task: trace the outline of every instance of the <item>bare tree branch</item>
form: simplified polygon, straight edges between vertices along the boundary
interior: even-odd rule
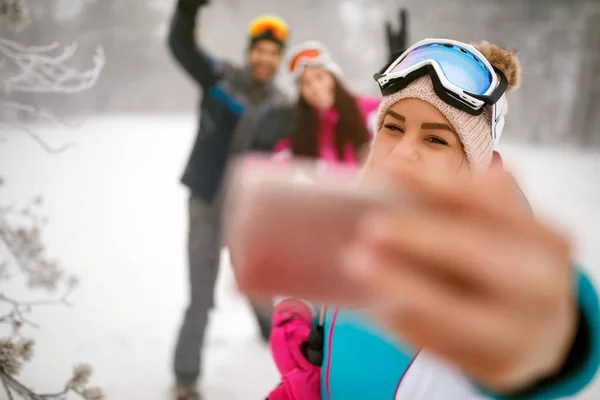
[[[0,101],[0,108],[9,109],[16,111],[25,113],[30,115],[39,117],[47,121],[63,127],[71,127],[71,125],[62,120],[58,118],[52,113],[48,110],[39,108],[29,105],[16,102],[6,101]]]
[[[7,321],[13,324],[15,331],[12,338],[0,339],[0,375],[5,391],[9,394],[9,398],[13,398],[11,391],[13,391],[26,400],[43,400],[66,399],[67,393],[74,393],[86,400],[104,400],[103,392],[98,388],[87,386],[92,373],[91,367],[87,365],[80,365],[75,367],[72,378],[68,380],[61,391],[55,393],[41,394],[36,393],[17,380],[14,376],[20,371],[23,362],[32,359],[34,341],[22,338],[18,332],[23,323],[27,323],[22,314],[31,311],[31,307],[35,306],[57,304],[69,304],[67,300],[72,288],[59,298],[46,300],[21,302],[0,294],[0,301],[12,305],[13,309],[10,313],[0,318],[0,322]]]
[[[75,368],[73,376],[64,387],[62,391],[56,393],[42,394],[37,394],[33,391],[22,384],[14,378],[0,370],[0,378],[2,379],[5,389],[8,394],[10,389],[16,392],[25,399],[30,400],[41,400],[64,399],[67,394],[71,392],[76,394],[83,399],[90,400],[101,400],[105,397],[99,388],[91,387],[86,387],[88,381],[92,371],[90,367],[86,365],[80,365]]]
[[[0,370],[0,376],[4,384],[7,387],[20,395],[23,399],[32,400],[43,400],[43,398],[37,395],[32,391],[8,374]]]
[[[17,93],[56,94],[73,94],[82,92],[89,89],[95,85],[106,62],[103,49],[98,46],[92,58],[92,66],[85,70],[80,70],[68,65],[77,51],[77,43],[65,47],[56,42],[45,46],[24,46],[12,40],[0,38],[0,92],[7,96]],[[22,113],[56,124],[65,126],[66,124],[49,111],[37,108],[20,102],[2,100],[0,104],[0,113],[4,124],[25,134],[35,141],[46,151],[54,154],[62,152],[74,145],[69,143],[56,148],[49,145],[32,130],[21,123],[10,122],[10,115]],[[14,0],[0,0],[0,11],[2,2]]]
[[[76,143],[71,142],[64,144],[59,147],[55,148],[47,143],[37,134],[33,130],[28,127],[24,125],[20,125],[6,121],[0,121],[1,124],[2,122],[5,126],[9,126],[14,129],[15,132],[19,132],[23,133],[29,137],[41,147],[45,152],[52,154],[59,154],[63,152],[72,147],[76,146]],[[3,106],[0,102],[0,108]]]
[[[5,294],[0,293],[0,301],[8,303],[12,305],[14,310],[19,310],[19,312],[23,312],[22,308],[26,308],[26,312],[29,312],[33,306],[50,305],[62,304],[63,305],[72,306],[72,304],[68,302],[67,298],[72,292],[74,288],[69,288],[65,294],[59,298],[35,301],[22,302],[11,299],[4,295]]]
[[[70,94],[82,92],[94,86],[105,63],[104,51],[101,47],[97,47],[94,56],[92,57],[93,65],[89,70],[81,71],[67,65],[77,51],[77,42],[63,48],[56,42],[43,47],[24,46],[8,39],[0,38],[0,59],[12,67],[1,78],[0,89],[6,93],[16,92],[33,93],[59,93]]]
[[[21,335],[21,327],[26,324],[38,327],[24,316],[35,307],[54,304],[69,305],[68,299],[78,281],[73,277],[67,277],[56,261],[48,258],[40,232],[46,220],[38,215],[36,207],[41,205],[42,199],[38,196],[19,209],[0,204],[0,280],[9,280],[8,267],[13,267],[25,277],[30,286],[40,286],[53,291],[60,284],[66,283],[66,292],[58,298],[34,301],[19,301],[0,292],[0,306],[9,305],[5,314],[0,316],[0,324],[11,324],[12,335],[0,338],[0,380],[9,400],[20,398],[27,400],[65,399],[70,392],[86,400],[99,400],[104,398],[100,389],[86,386],[93,371],[86,365],[76,366],[71,377],[58,393],[37,394],[16,378],[23,364],[32,358],[34,341]],[[86,69],[79,69],[70,65],[78,49],[76,42],[65,47],[56,42],[45,46],[26,46],[11,40],[0,38],[0,93],[3,97],[0,101],[0,121],[10,128],[7,132],[22,132],[49,153],[58,154],[74,145],[70,143],[57,147],[51,146],[28,125],[21,122],[25,114],[28,120],[37,119],[62,127],[70,126],[50,112],[9,98],[18,93],[53,94],[75,94],[89,89],[95,85],[105,64],[104,50],[100,47],[96,48],[92,58],[92,65]],[[0,25],[16,30],[23,29],[31,23],[30,14],[26,0],[0,0]],[[0,175],[0,187],[5,182]]]
[[[28,283],[32,286],[41,286],[53,290],[57,285],[58,280],[62,277],[63,273],[55,261],[46,258],[45,251],[40,232],[42,223],[32,207],[41,203],[41,198],[37,197],[33,202],[22,209],[20,215],[16,214],[11,208],[0,208],[0,244],[12,258],[14,262],[28,278]],[[22,222],[18,224],[11,223],[11,218],[18,221],[29,220],[26,224]]]
[[[5,391],[7,395],[8,400],[14,400],[14,398],[10,389],[8,386],[8,385],[5,380],[4,374],[0,375],[0,380],[1,380]]]

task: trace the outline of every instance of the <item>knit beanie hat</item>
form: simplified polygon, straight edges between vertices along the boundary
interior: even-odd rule
[[[432,105],[442,113],[455,130],[461,142],[470,165],[475,169],[487,169],[491,163],[494,147],[492,136],[492,106],[486,106],[480,115],[473,115],[452,106],[440,99],[435,92],[432,81],[428,74],[412,82],[405,88],[395,93],[384,97],[378,109],[376,120],[376,132],[380,130],[385,116],[390,107],[401,100],[412,98],[419,99]],[[491,63],[500,69],[507,77],[509,84],[507,92],[519,87],[521,71],[519,59],[514,51],[507,50],[487,42],[480,42],[473,44],[487,59]],[[506,101],[504,96],[498,101]]]
[[[276,16],[268,15],[259,16],[250,23],[248,29],[249,41],[250,39],[249,48],[251,48],[258,42],[262,40],[269,40],[278,44],[284,48],[289,36],[289,29],[287,23],[282,19]]]

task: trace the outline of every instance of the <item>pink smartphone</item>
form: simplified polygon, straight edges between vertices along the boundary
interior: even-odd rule
[[[281,163],[255,156],[234,161],[229,177],[224,228],[225,240],[229,248],[239,288],[249,296],[293,296],[308,300],[354,304],[360,299],[359,290],[340,268],[340,260],[352,237],[358,222],[365,213],[373,209],[401,201],[403,197],[384,183],[363,177],[358,179],[358,168],[342,166],[328,166],[310,161],[296,161]]]

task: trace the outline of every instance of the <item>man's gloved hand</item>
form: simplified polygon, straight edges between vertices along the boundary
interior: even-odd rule
[[[386,34],[388,46],[388,54],[390,58],[395,52],[403,50],[408,47],[408,11],[403,8],[399,10],[398,17],[400,25],[398,30],[392,29],[392,24],[388,21],[386,24]]]
[[[184,12],[194,12],[198,10],[198,8],[202,7],[206,5],[210,4],[210,0],[178,0],[178,9]]]

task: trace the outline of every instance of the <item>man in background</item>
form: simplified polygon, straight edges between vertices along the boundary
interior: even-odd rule
[[[276,142],[288,133],[285,124],[291,117],[292,107],[285,95],[272,82],[280,63],[289,32],[284,20],[271,16],[259,17],[250,24],[247,60],[244,66],[237,66],[212,58],[195,41],[197,13],[209,0],[179,0],[173,17],[169,34],[169,47],[174,57],[202,91],[198,134],[181,181],[190,189],[188,253],[189,259],[190,300],[181,328],[175,350],[174,369],[176,380],[176,395],[178,400],[194,400],[202,398],[197,390],[197,382],[200,377],[201,353],[209,312],[214,302],[214,291],[220,260],[221,215],[223,203],[223,174],[232,156],[248,151],[270,151]],[[271,324],[269,312],[260,311],[258,306],[252,305],[263,339],[268,340]]]

